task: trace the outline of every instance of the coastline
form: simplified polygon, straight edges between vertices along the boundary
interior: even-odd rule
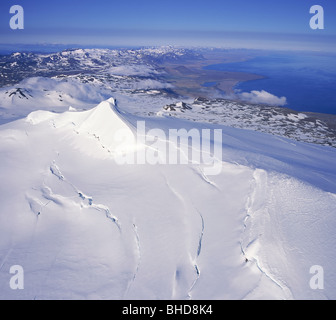
[[[162,68],[167,73],[166,80],[174,85],[173,91],[183,99],[196,99],[200,97],[216,102],[219,99],[231,100],[239,104],[244,105],[248,104],[253,108],[275,109],[281,114],[292,114],[296,115],[300,113],[306,115],[304,122],[308,121],[314,123],[320,122],[325,124],[329,131],[330,137],[336,137],[336,115],[334,114],[306,111],[299,111],[294,109],[289,106],[277,107],[264,104],[264,105],[248,103],[237,98],[234,92],[238,85],[247,81],[266,79],[268,77],[251,73],[237,72],[214,70],[206,70],[205,67],[216,64],[222,64],[229,61],[222,56],[217,56],[210,59],[206,58],[200,61],[186,61],[182,63],[165,63]],[[241,61],[246,61],[248,57],[240,57]],[[209,86],[203,84],[211,84]]]
[[[195,61],[191,60],[176,63],[168,62],[159,67],[168,74],[163,78],[174,85],[176,93],[182,96],[192,98],[196,98],[200,96],[207,98],[214,98],[222,97],[233,94],[235,86],[242,82],[253,80],[264,79],[264,76],[252,73],[215,70],[207,70],[205,67],[216,64],[220,64],[228,62],[232,62],[232,58],[225,57],[225,55],[218,53],[214,55],[204,54],[204,59]],[[238,61],[244,61],[250,57],[241,56]],[[212,82],[217,84],[210,86],[204,86],[204,83],[210,83]]]

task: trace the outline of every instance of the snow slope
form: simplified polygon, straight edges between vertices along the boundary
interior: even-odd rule
[[[169,118],[143,118],[123,112],[124,107],[112,98],[87,111],[70,111],[58,114],[47,111],[35,111],[26,118],[0,126],[0,139],[1,160],[0,169],[0,299],[336,299],[335,257],[336,237],[334,232],[336,224],[336,171],[335,167],[336,149],[293,141],[265,134],[217,125],[210,125]],[[147,129],[159,128],[167,133],[169,129],[222,129],[222,169],[219,175],[205,176],[204,164],[117,164],[115,151],[120,149],[120,141],[114,139],[119,130],[133,138],[137,121],[145,121]],[[8,286],[11,276],[9,272],[11,265],[21,265],[24,270],[24,290],[13,290]],[[324,290],[312,290],[308,284],[312,276],[309,271],[314,264],[324,268]],[[130,143],[122,147],[125,152],[138,152],[150,147]]]

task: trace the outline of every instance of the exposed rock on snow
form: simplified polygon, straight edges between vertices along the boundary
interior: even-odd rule
[[[169,111],[174,111],[185,112],[185,110],[189,110],[193,109],[184,102],[178,102],[176,103],[167,105],[163,107],[164,110]]]

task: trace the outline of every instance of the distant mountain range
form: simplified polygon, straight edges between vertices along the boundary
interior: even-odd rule
[[[101,71],[105,71],[109,68],[123,65],[150,64],[160,64],[169,61],[178,61],[182,63],[187,59],[203,59],[200,54],[188,49],[180,49],[172,47],[131,50],[85,49],[80,49],[66,50],[61,52],[48,54],[24,53],[16,53],[0,56],[0,86],[17,83],[27,77],[40,76],[49,77],[62,74],[71,75],[82,73],[84,72],[97,73]]]

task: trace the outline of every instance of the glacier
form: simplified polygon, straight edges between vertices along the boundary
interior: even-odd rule
[[[336,299],[336,276],[334,272],[336,188],[335,148],[295,141],[282,137],[215,124],[208,124],[169,117],[143,117],[127,112],[126,101],[109,98],[90,110],[73,110],[57,113],[44,110],[31,112],[27,117],[0,126],[1,177],[0,192],[0,299],[262,299]],[[118,164],[115,158],[113,136],[118,129],[134,134],[137,121],[145,121],[148,129],[159,128],[168,133],[169,129],[191,129],[220,128],[222,132],[222,152],[221,173],[207,177],[202,163],[174,164]],[[24,271],[24,290],[12,290],[8,284],[12,275],[8,272],[13,265],[21,265]],[[314,264],[324,267],[324,290],[313,290],[309,284],[311,278],[310,269]],[[135,147],[127,152],[140,152]]]

